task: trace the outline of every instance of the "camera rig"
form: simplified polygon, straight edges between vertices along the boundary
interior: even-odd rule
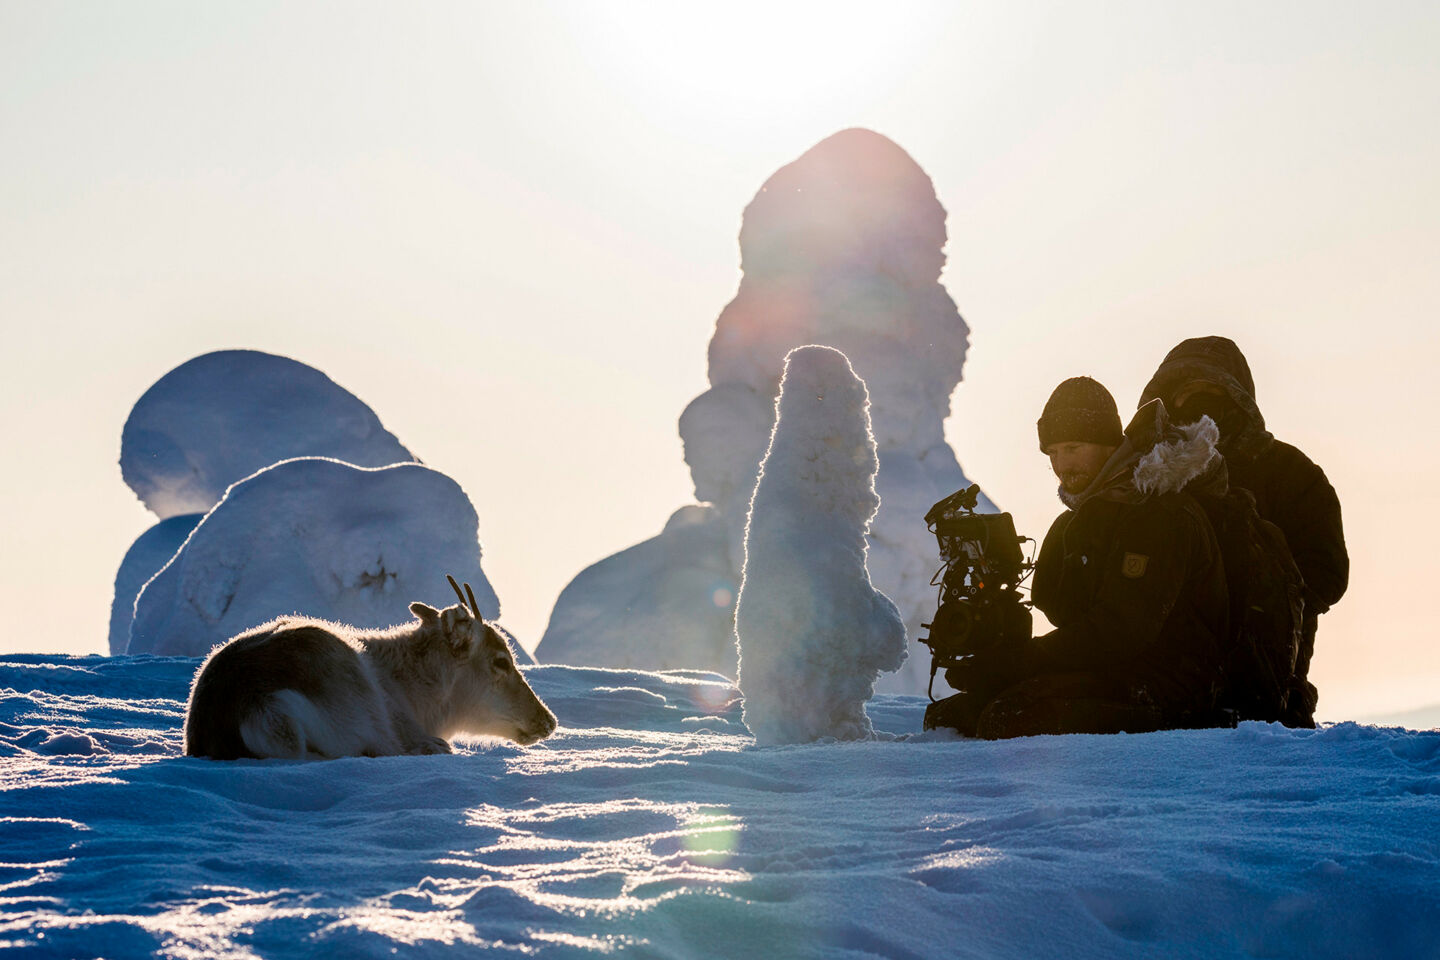
[[[956,665],[965,657],[1000,643],[1023,641],[1031,637],[1032,619],[1029,604],[1018,591],[1035,566],[1022,553],[1020,544],[1033,539],[1017,535],[1010,513],[976,514],[980,486],[974,484],[935,503],[923,519],[939,542],[939,552],[944,565],[930,582],[939,587],[938,607],[931,623],[921,624],[930,631],[929,636],[917,638],[931,649],[932,659],[927,693],[933,702],[933,683],[937,669]]]

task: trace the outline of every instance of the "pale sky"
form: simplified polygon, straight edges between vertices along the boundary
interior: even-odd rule
[[[503,602],[502,620],[533,648],[558,593],[580,568],[654,534],[692,496],[675,422],[705,385],[705,344],[739,280],[736,238],[743,207],[772,172],[836,130],[865,125],[895,139],[929,173],[950,218],[946,285],[972,328],[971,349],[946,431],[965,469],[1033,537],[1061,510],[1033,425],[1051,388],[1076,373],[1097,376],[1128,412],[1163,353],[1185,336],[1228,334],[1248,353],[1268,425],[1323,466],[1342,498],[1353,566],[1350,593],[1322,619],[1314,667],[1322,720],[1356,717],[1440,702],[1440,643],[1425,601],[1440,579],[1440,494],[1436,494],[1440,276],[1440,6],[1429,3],[817,4],[84,3],[0,1],[0,421],[2,651],[103,652],[114,573],[129,544],[153,521],[119,477],[119,433],[132,404],[162,374],[197,354],[230,347],[269,350],[316,366],[367,402],[408,448],[461,483],[478,509],[485,567]]]

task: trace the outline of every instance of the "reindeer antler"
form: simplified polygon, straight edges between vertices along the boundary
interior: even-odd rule
[[[466,602],[466,599],[455,579],[451,575],[447,574],[447,579],[450,585],[456,594],[463,608]]]
[[[469,583],[465,583],[463,594],[460,586],[451,575],[447,574],[447,580],[459,599],[463,608],[466,604],[468,594],[468,605],[475,618],[483,622],[483,617],[480,612],[472,589]]]

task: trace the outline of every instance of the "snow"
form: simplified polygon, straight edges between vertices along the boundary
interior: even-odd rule
[[[158,522],[140,536],[126,553],[116,574],[108,635],[108,648],[111,655],[125,653],[128,645],[136,598],[146,583],[167,564],[204,515],[196,513],[173,516]]]
[[[0,944],[35,958],[452,957],[487,947],[518,955],[1077,958],[1440,958],[1440,734],[1341,723],[1310,731],[1247,723],[1237,729],[979,742],[919,732],[923,699],[880,695],[869,705],[877,740],[757,748],[741,726],[735,688],[714,675],[539,666],[525,672],[562,722],[555,736],[527,749],[499,741],[461,741],[456,756],[225,763],[180,757],[181,711],[196,659],[10,655],[0,658],[0,886]]]
[[[633,648],[637,637],[655,638],[644,629],[648,609],[631,606],[633,596],[653,591],[651,562],[658,553],[697,570],[728,570],[728,580],[738,582],[745,520],[758,462],[767,446],[783,359],[793,347],[818,343],[842,349],[869,388],[880,467],[876,486],[883,503],[872,527],[869,564],[874,583],[897,604],[912,639],[935,612],[936,594],[929,581],[940,566],[936,544],[922,520],[932,503],[970,484],[942,433],[952,393],[960,381],[968,347],[968,327],[938,277],[945,261],[946,216],[929,177],[901,147],[876,132],[851,128],[827,138],[770,177],[745,210],[740,238],[743,277],[735,297],[721,312],[708,351],[710,389],[690,403],[678,424],[698,500],[710,504],[725,535],[690,544],[701,554],[682,561],[664,535],[638,553],[621,553],[581,572],[561,596],[535,655],[543,662],[657,666],[677,660],[664,646]],[[684,585],[681,594],[662,599],[672,622],[693,618],[687,636],[707,634],[712,602]],[[928,659],[917,655],[880,682],[887,692],[923,692],[928,678]],[[589,629],[596,621],[614,625],[607,642],[629,637],[631,645],[590,643]],[[708,650],[704,664],[723,668],[723,653]],[[995,509],[983,496],[981,509]]]
[[[445,474],[414,462],[367,469],[327,458],[297,458],[272,465],[232,486],[189,536],[182,550],[139,592],[127,652],[203,656],[215,645],[276,616],[296,613],[362,627],[384,627],[413,620],[407,606],[416,599],[441,608],[455,601],[445,575],[471,583],[482,614],[488,619],[499,617],[500,603],[481,569],[477,514],[463,490]]]
[[[826,737],[855,740],[873,735],[865,708],[881,671],[895,671],[906,657],[905,626],[892,601],[874,588],[866,568],[866,534],[880,502],[873,485],[878,467],[865,387],[842,352],[825,346],[802,346],[786,357],[773,434],[760,470],[746,531],[743,578],[735,615],[739,662],[738,684],[744,699],[743,722],[762,745],[807,742]]]
[[[728,529],[709,505],[688,505],[677,510],[660,535],[603,560],[567,586],[558,599],[536,659],[572,664],[594,662],[613,667],[659,669],[689,668],[715,671],[733,678],[736,668],[732,608],[739,581],[726,557]]]
[[[320,371],[292,359],[252,350],[225,350],[197,356],[167,373],[139,398],[123,428],[120,464],[124,480],[159,519],[209,511],[231,484],[281,460],[306,456],[330,457],[368,468],[417,459],[383,426],[371,409]]]

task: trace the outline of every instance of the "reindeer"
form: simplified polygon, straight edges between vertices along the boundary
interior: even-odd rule
[[[419,621],[375,632],[307,618],[282,617],[240,634],[214,649],[198,671],[189,697],[184,728],[185,755],[221,759],[277,757],[293,759],[451,753],[448,738],[460,733],[506,737],[525,746],[552,734],[558,721],[519,673],[507,641],[483,620],[468,582],[463,595],[453,577],[447,577],[461,603],[439,610],[417,601],[408,607]]]

